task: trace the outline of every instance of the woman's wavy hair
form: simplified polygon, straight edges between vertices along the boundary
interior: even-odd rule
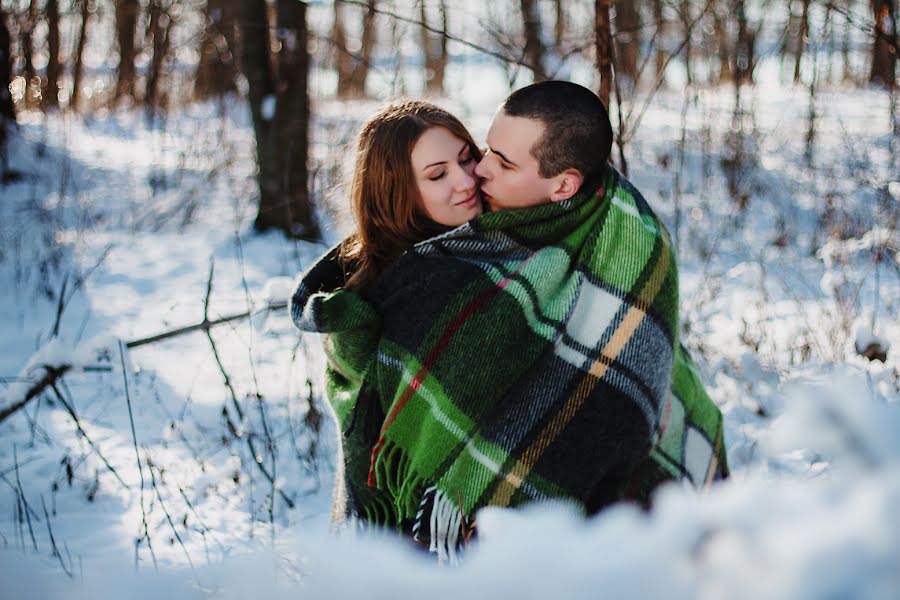
[[[350,187],[350,205],[356,229],[342,244],[340,254],[349,275],[347,287],[358,289],[372,282],[386,267],[414,244],[428,238],[429,222],[421,208],[422,203],[411,164],[411,154],[414,146],[423,133],[432,127],[442,127],[467,143],[474,160],[480,160],[482,153],[463,124],[449,112],[429,102],[414,100],[403,100],[390,103],[373,116],[361,129]]]

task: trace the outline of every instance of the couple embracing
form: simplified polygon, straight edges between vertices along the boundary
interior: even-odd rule
[[[368,121],[361,131],[349,196],[357,229],[304,273],[291,299],[291,315],[300,330],[325,333],[327,393],[342,432],[343,471],[335,488],[335,515],[394,529],[443,557],[454,555],[476,533],[475,512],[485,506],[509,507],[564,498],[592,514],[619,500],[649,505],[650,493],[665,480],[685,480],[699,488],[727,475],[721,413],[706,394],[694,364],[679,341],[677,264],[669,236],[640,193],[607,163],[613,137],[608,114],[594,92],[571,82],[549,81],[530,85],[511,94],[497,111],[488,133],[484,155],[461,122],[441,108],[422,101],[392,103]]]

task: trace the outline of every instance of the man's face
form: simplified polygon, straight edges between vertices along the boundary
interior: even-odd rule
[[[514,208],[530,207],[549,202],[554,182],[539,175],[538,163],[531,153],[531,149],[544,134],[544,125],[538,120],[528,118],[508,116],[501,109],[495,116],[487,135],[488,150],[475,169],[476,175],[482,179],[481,188],[485,199],[493,211]]]

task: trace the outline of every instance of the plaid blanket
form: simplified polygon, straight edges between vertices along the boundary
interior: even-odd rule
[[[335,248],[303,274],[291,300],[291,315],[300,330],[326,333],[327,392],[342,427],[348,512],[368,522],[396,527],[443,555],[451,554],[473,533],[473,512],[484,506],[515,506],[526,502],[560,498],[575,500],[590,514],[623,497],[645,502],[660,481],[684,478],[699,486],[726,475],[721,414],[704,391],[693,363],[678,341],[678,279],[669,236],[640,194],[612,168],[567,201],[525,209],[485,214],[469,223],[415,245],[362,293],[341,289],[346,277]]]

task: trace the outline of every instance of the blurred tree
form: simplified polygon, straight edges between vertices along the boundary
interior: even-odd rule
[[[610,96],[612,88],[612,55],[613,51],[610,18],[610,10],[613,0],[595,0],[595,25],[594,29],[595,37],[596,62],[600,77],[600,83],[599,96],[604,105],[609,109]]]
[[[20,35],[20,47],[22,55],[23,66],[21,74],[25,80],[25,90],[24,97],[26,106],[31,102],[33,98],[39,96],[39,85],[36,92],[34,86],[36,74],[33,63],[33,40],[32,35],[36,19],[36,9],[34,0],[30,0],[27,9],[21,16],[19,27]]]
[[[80,27],[78,37],[75,60],[73,68],[73,79],[71,99],[68,105],[77,112],[81,97],[81,84],[83,76],[84,64],[84,53],[88,36],[88,26],[91,16],[96,10],[96,6],[94,0],[76,0],[75,8],[79,8],[80,16]]]
[[[7,14],[0,6],[0,175],[5,184],[9,172],[8,147],[9,130],[15,122],[15,112],[10,89],[12,78],[11,36],[7,24]]]
[[[800,80],[801,64],[804,48],[807,40],[809,29],[809,16],[810,0],[802,0],[802,12],[800,18],[799,29],[796,41],[795,51],[794,53],[795,57],[793,81],[796,85]]]
[[[555,15],[554,32],[554,39],[555,45],[558,51],[563,48],[565,40],[567,29],[564,0],[554,0]]]
[[[750,25],[746,11],[745,0],[734,0],[733,7],[733,14],[737,21],[737,29],[733,55],[734,64],[732,66],[735,82],[738,87],[744,84],[753,84],[753,70],[755,66],[755,46],[757,30]]]
[[[119,49],[119,60],[116,90],[114,102],[126,96],[134,98],[134,86],[136,73],[135,66],[135,61],[137,53],[136,42],[136,30],[140,7],[140,0],[115,0],[116,33]]]
[[[194,84],[194,97],[200,99],[209,98],[236,91],[236,80],[238,73],[237,55],[239,55],[237,30],[237,5],[229,0],[208,0],[203,8],[204,28],[201,35],[199,59]]]
[[[310,203],[307,161],[310,110],[308,88],[309,55],[307,48],[306,3],[295,0],[276,0],[277,38],[270,39],[265,0],[242,0],[240,14],[243,55],[242,66],[248,85],[248,94],[257,146],[258,180],[260,192],[259,208],[254,225],[258,231],[276,228],[293,237],[319,239],[320,233]],[[269,53],[273,48],[275,52],[274,61]]]
[[[625,96],[630,96],[636,84],[638,68],[640,37],[640,24],[639,3],[634,0],[615,0],[615,26],[616,30],[615,41],[615,76]]]
[[[666,33],[666,24],[663,12],[663,0],[652,0],[651,7],[655,23],[656,38],[655,45],[655,74],[658,78],[665,67],[668,56],[665,46],[664,41]]]
[[[874,31],[875,37],[873,43],[870,82],[890,87],[894,86],[896,82],[895,68],[897,57],[897,33],[896,16],[894,11],[893,0],[871,0],[871,4],[874,15],[875,24]]]
[[[437,4],[440,17],[440,29],[441,33],[437,34],[429,30],[429,24],[425,0],[420,0],[421,41],[424,53],[424,62],[426,89],[426,95],[442,95],[444,91],[444,76],[448,60],[447,42],[448,16],[446,0],[439,0]]]
[[[147,71],[144,98],[144,103],[151,118],[161,112],[164,108],[165,102],[163,96],[160,92],[160,81],[163,71],[163,67],[170,51],[170,33],[173,22],[172,15],[173,2],[164,0],[150,0],[148,8],[149,12],[145,37],[145,43],[151,48],[152,52]]]
[[[349,43],[344,23],[346,6],[344,2],[336,0],[334,6],[334,23],[333,38],[338,54],[337,58],[338,74],[337,95],[341,98],[360,98],[365,97],[366,83],[376,38],[375,18],[377,13],[377,0],[366,0],[361,23],[361,38],[358,45]]]
[[[56,108],[59,104],[58,97],[59,93],[60,63],[59,55],[60,51],[60,16],[58,0],[47,0],[45,7],[45,13],[48,29],[48,59],[46,71],[45,87],[42,91],[43,107],[48,108]]]
[[[525,61],[533,73],[535,82],[548,79],[544,63],[546,49],[542,40],[542,25],[537,0],[520,0],[520,5],[522,16],[525,41],[523,51]]]

